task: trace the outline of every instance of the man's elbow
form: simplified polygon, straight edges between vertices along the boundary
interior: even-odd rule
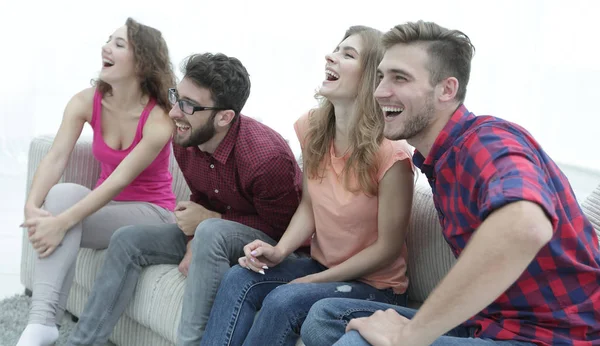
[[[538,250],[550,242],[553,235],[553,229],[551,221],[542,208],[538,205],[531,202],[524,201],[517,203],[514,221],[515,219],[513,230],[515,231],[517,239],[527,245]]]

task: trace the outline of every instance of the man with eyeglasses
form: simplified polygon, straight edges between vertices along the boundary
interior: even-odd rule
[[[243,247],[256,238],[275,245],[284,232],[300,202],[302,189],[301,171],[288,144],[276,131],[240,113],[250,93],[250,82],[248,72],[238,59],[220,54],[205,54],[191,55],[185,62],[183,69],[184,77],[177,87],[169,90],[169,98],[173,107],[169,114],[175,124],[173,152],[191,192],[190,200],[179,202],[175,211],[176,223],[157,226],[129,226],[117,230],[111,239],[104,264],[96,280],[95,286],[77,325],[69,341],[69,345],[93,345],[106,343],[114,327],[133,296],[142,267],[155,264],[178,264],[182,274],[187,276],[182,313],[178,334],[178,345],[196,345],[200,342],[222,275],[244,255]]]

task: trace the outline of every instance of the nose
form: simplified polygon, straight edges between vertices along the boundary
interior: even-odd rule
[[[325,55],[325,60],[326,58],[327,63],[332,63],[332,64],[337,62],[337,61],[334,56],[333,53],[329,53]]]
[[[105,54],[109,54],[110,53],[109,44],[108,42],[106,43],[102,46],[101,52]]]
[[[383,99],[388,98],[392,96],[392,91],[388,83],[384,78],[379,84],[376,89],[374,93],[374,97],[377,99]]]
[[[172,108],[169,113],[169,117],[173,119],[179,119],[184,117],[183,112],[181,111],[176,102],[176,104],[172,106]]]

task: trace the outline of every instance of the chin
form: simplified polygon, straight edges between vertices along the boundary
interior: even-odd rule
[[[182,137],[178,135],[175,135],[173,138],[173,142],[178,145],[184,147],[190,146],[189,145],[189,138],[187,137]]]
[[[406,139],[403,135],[403,131],[400,130],[402,129],[396,128],[391,128],[385,127],[383,133],[384,137],[388,139],[393,141]]]
[[[114,78],[111,78],[110,74],[104,73],[105,72],[100,72],[99,77],[101,80],[109,84],[110,84],[114,82]]]
[[[329,90],[327,90],[327,88],[322,87],[318,90],[318,94],[323,97],[326,97],[330,95],[331,93],[331,91]]]

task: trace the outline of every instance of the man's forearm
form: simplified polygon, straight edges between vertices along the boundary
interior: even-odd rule
[[[429,345],[437,338],[481,311],[494,301],[516,281],[531,262],[540,249],[550,238],[552,233],[551,226],[541,210],[531,219],[539,221],[523,221],[524,217],[515,217],[511,211],[512,205],[489,217],[474,234],[455,265],[437,287],[409,323],[405,332],[420,344]]]

